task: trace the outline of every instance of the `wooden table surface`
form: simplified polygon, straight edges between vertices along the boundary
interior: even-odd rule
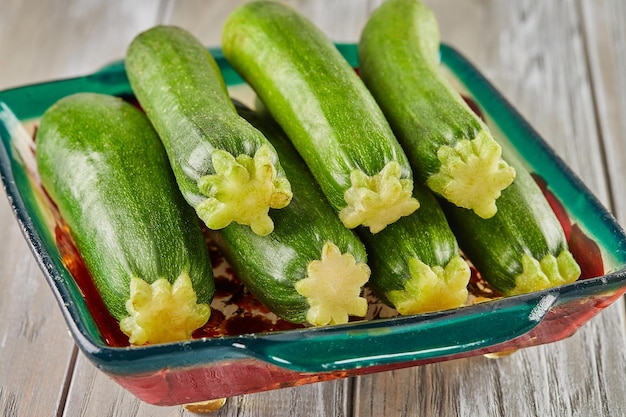
[[[469,58],[532,124],[621,223],[626,225],[626,137],[626,3],[621,0],[470,0],[428,0],[439,20],[442,38]],[[626,337],[623,300],[619,300],[567,339],[557,343],[527,349],[497,360],[478,357],[298,387],[230,398],[216,416],[526,416],[626,416]],[[144,404],[103,375],[77,350],[53,297],[22,236],[5,197],[0,199],[0,347],[0,416],[157,416],[192,415],[181,407],[158,407]],[[0,0],[0,89],[90,73],[109,62],[123,57],[128,44],[137,33],[159,23],[176,24],[189,30],[208,46],[219,46],[221,27],[226,15],[240,2],[209,0]],[[294,0],[288,2],[319,25],[335,42],[355,42],[367,17],[381,0],[354,0],[332,1]]]

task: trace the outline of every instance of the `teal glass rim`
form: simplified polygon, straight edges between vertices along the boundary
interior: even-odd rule
[[[526,163],[546,180],[570,214],[601,247],[609,272],[603,276],[540,292],[496,300],[457,309],[419,315],[350,323],[345,325],[218,338],[197,339],[186,342],[140,347],[111,347],[105,344],[70,274],[63,266],[58,250],[39,209],[24,164],[15,148],[15,125],[38,117],[58,99],[72,93],[86,91],[125,96],[132,94],[121,60],[90,75],[0,91],[0,135],[3,145],[0,154],[0,175],[12,208],[22,231],[57,300],[76,343],[86,356],[102,370],[113,375],[139,375],[157,372],[163,369],[200,367],[229,361],[252,358],[294,371],[308,373],[348,370],[447,357],[498,345],[524,335],[538,326],[551,311],[569,303],[623,292],[626,287],[626,235],[614,218],[519,114],[463,56],[447,45],[441,45],[441,61],[467,90]],[[211,49],[229,86],[244,83],[226,61],[219,49]],[[356,67],[358,54],[355,44],[339,44],[338,48],[350,63]]]

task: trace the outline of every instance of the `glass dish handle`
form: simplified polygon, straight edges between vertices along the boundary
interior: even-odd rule
[[[463,308],[423,315],[424,319],[417,323],[398,318],[390,320],[387,327],[380,327],[380,321],[370,327],[362,324],[353,330],[344,326],[310,329],[295,338],[293,332],[264,336],[260,335],[251,339],[239,339],[232,346],[244,350],[246,354],[282,367],[301,372],[345,371],[362,367],[423,360],[443,357],[493,346],[522,336],[537,326],[556,302],[558,295],[554,293],[543,293],[509,298],[502,303],[487,302],[476,306],[469,315]],[[309,332],[313,337],[308,339]]]

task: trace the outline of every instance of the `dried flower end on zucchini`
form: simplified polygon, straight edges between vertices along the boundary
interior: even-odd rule
[[[459,256],[454,256],[445,267],[436,265],[431,267],[415,258],[409,259],[409,269],[412,277],[405,284],[404,289],[391,291],[386,295],[398,312],[403,315],[415,314],[459,307],[463,305],[467,299],[468,294],[467,287],[471,273],[470,269],[464,259]]]
[[[549,254],[545,255],[540,261],[527,254],[522,255],[522,264],[523,272],[515,278],[515,287],[507,291],[507,295],[514,295],[538,291],[570,283],[576,281],[579,277],[581,273],[581,268],[575,260],[569,250],[563,250],[556,256]]]
[[[214,150],[212,160],[216,173],[198,178],[198,189],[209,198],[196,206],[196,212],[209,228],[214,230],[224,228],[233,221],[250,226],[255,233],[263,236],[272,233],[274,226],[268,212],[270,208],[277,209],[283,208],[288,205],[292,197],[290,185],[286,178],[278,176],[272,160],[272,152],[268,146],[262,146],[253,157],[243,154],[236,158],[226,151],[220,150]]]
[[[194,331],[204,325],[210,317],[211,311],[209,304],[199,304],[189,276],[185,271],[172,283],[162,277],[150,284],[138,277],[132,277],[130,283],[130,297],[126,304],[126,308],[129,315],[120,321],[120,329],[129,337],[129,343],[136,345],[142,345],[148,342],[153,343],[164,343],[190,339]]]
[[[350,315],[364,318],[367,312],[368,303],[366,299],[361,296],[362,288],[368,280],[370,275],[370,269],[366,264],[357,262],[350,253],[342,254],[337,246],[331,243],[326,243],[323,247],[320,260],[311,261],[307,268],[307,277],[295,283],[295,290],[306,298],[310,306],[306,315],[307,321],[311,324],[317,326],[332,324],[346,324]]]
[[[412,195],[413,182],[409,180],[401,178],[401,168],[397,162],[391,161],[385,166],[381,172],[371,177],[359,170],[354,170],[351,174],[351,186],[345,193],[345,199],[348,205],[339,212],[339,217],[346,227],[351,229],[361,225],[368,227],[372,233],[376,233],[384,229],[387,225],[395,222],[401,217],[411,214],[419,207],[419,202]]]
[[[339,215],[346,227],[353,228],[361,225],[370,228],[374,233],[417,209],[419,203],[412,198],[413,174],[407,158],[380,108],[355,71],[321,30],[290,7],[278,2],[256,1],[239,6],[228,18],[224,26],[222,37],[224,55],[235,69],[256,92],[264,107],[282,128],[309,168],[329,202]]]
[[[136,36],[129,47],[126,58],[126,70],[133,91],[163,141],[179,187],[188,203],[195,208],[199,216],[211,230],[222,228],[234,221],[251,227],[257,234],[266,235],[272,232],[273,224],[268,211],[285,207],[291,199],[290,187],[274,148],[261,133],[238,115],[230,99],[223,77],[215,60],[195,37],[183,29],[172,26],[156,26]]]
[[[372,14],[363,31],[359,43],[359,69],[363,80],[377,100],[409,158],[415,174],[436,193],[455,205],[473,210],[481,218],[490,218],[497,210],[497,200],[503,190],[510,186],[515,177],[515,170],[501,158],[501,148],[487,127],[466,103],[441,72],[438,65],[439,32],[435,16],[430,9],[419,0],[390,0],[385,2]]]
[[[486,131],[480,131],[476,138],[471,140],[463,139],[459,140],[453,147],[444,145],[438,149],[437,156],[441,164],[438,172],[434,173],[427,179],[426,183],[432,190],[457,206],[473,210],[477,215],[483,218],[490,218],[497,212],[496,202],[502,191],[512,183],[515,177],[515,170],[501,158],[502,151],[500,146]]]

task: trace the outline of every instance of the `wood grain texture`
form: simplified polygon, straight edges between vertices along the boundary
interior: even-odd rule
[[[335,42],[356,42],[373,6],[372,1],[362,0],[323,1],[299,0],[284,0],[283,2],[297,10],[317,25],[328,36]],[[252,0],[232,0],[227,2],[216,0],[169,0],[164,10],[164,23],[178,25],[185,28],[193,34],[207,46],[218,47],[221,43],[221,33],[223,24],[230,12],[240,5],[247,3]]]
[[[0,16],[0,85],[2,89],[19,85],[89,74],[112,61],[123,57],[127,46],[131,40],[140,30],[146,29],[157,22],[161,8],[158,1],[145,0],[133,1],[114,0],[109,2],[97,0],[45,0],[36,2],[16,0],[3,0],[2,12]]]
[[[74,344],[66,329],[65,325],[55,300],[25,242],[17,223],[14,219],[6,199],[3,195],[0,204],[0,234],[3,244],[3,249],[0,253],[0,307],[0,415],[8,417],[23,416],[48,415],[51,409],[64,403],[64,387],[74,359]]]
[[[591,3],[581,1],[580,8],[583,19],[582,24],[585,30],[586,46],[596,109],[598,129],[602,137],[605,151],[606,165],[611,190],[614,213],[622,225],[626,222],[626,188],[623,180],[626,176],[626,33],[626,28],[623,24],[623,20],[626,15],[626,4],[618,0],[604,0]]]
[[[229,416],[252,417],[295,416],[347,417],[352,415],[351,389],[352,385],[349,379],[339,381],[313,384],[309,385],[235,397],[228,399],[224,407],[215,413],[215,417],[225,417]]]
[[[626,52],[626,7],[621,0],[557,0],[549,2],[538,0],[425,0],[437,13],[443,39],[466,55],[530,122],[622,223],[626,223],[626,198],[622,179],[626,176]],[[623,302],[617,302],[579,330],[573,337],[555,344],[530,348],[496,360],[480,357],[231,398],[215,416],[313,415],[318,416],[407,416],[422,415],[473,416],[626,416],[626,334]],[[74,346],[51,293],[24,241],[4,196],[0,200],[0,233],[4,243],[0,258],[0,336],[0,416],[193,416],[181,407],[157,407],[144,404],[96,369]],[[181,25],[209,46],[219,46],[222,23],[229,11],[243,0],[225,2],[216,0],[109,1],[95,0],[2,0],[0,19],[0,88],[89,73],[109,62],[123,57],[128,44],[134,35],[158,22]],[[287,0],[338,42],[355,42],[369,14],[382,0],[317,1],[313,0]]]

